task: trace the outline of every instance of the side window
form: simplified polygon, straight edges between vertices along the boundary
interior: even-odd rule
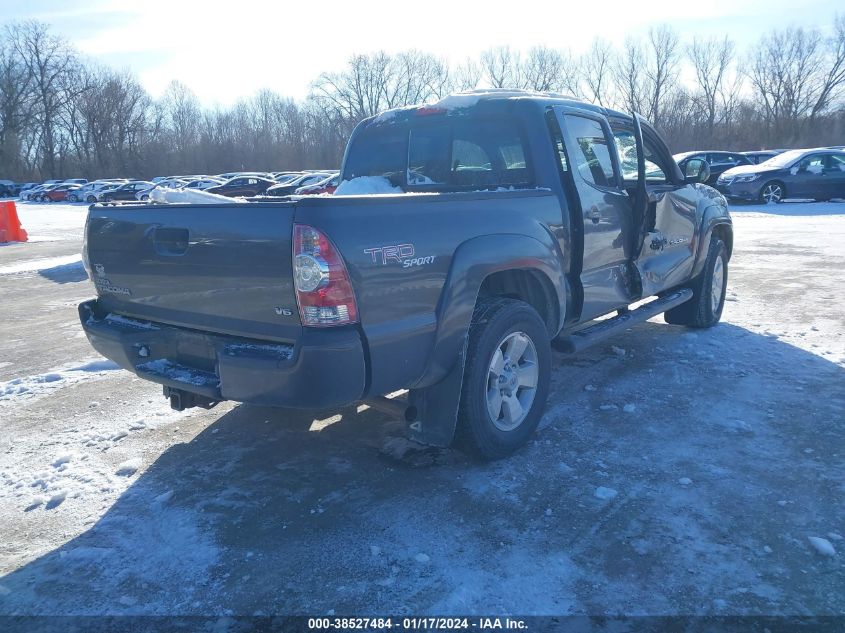
[[[805,172],[813,174],[818,174],[822,172],[824,167],[824,155],[811,155],[801,160],[798,166],[798,172]]]
[[[845,172],[845,156],[833,155],[828,155],[827,158],[828,158],[827,169],[834,171],[840,171]]]
[[[632,131],[621,129],[612,129],[622,171],[624,181],[636,181],[638,168],[638,157],[634,135]],[[644,138],[646,179],[647,183],[660,184],[665,184],[667,180],[666,172],[659,166],[660,160],[648,140]]]
[[[575,167],[585,181],[600,186],[616,186],[616,179],[609,149],[609,144],[602,127],[598,121],[580,116],[566,114],[565,118],[567,127],[571,136],[575,140],[576,147],[572,148],[571,157],[575,163]]]

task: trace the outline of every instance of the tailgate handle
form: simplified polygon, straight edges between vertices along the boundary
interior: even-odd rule
[[[155,249],[158,254],[168,256],[175,256],[184,255],[187,251],[189,244],[189,234],[188,229],[182,228],[174,228],[156,227],[153,234],[153,240]]]

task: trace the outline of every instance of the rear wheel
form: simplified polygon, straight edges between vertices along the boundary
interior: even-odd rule
[[[698,328],[711,327],[719,322],[723,310],[726,293],[728,274],[728,263],[727,248],[722,240],[714,237],[711,241],[704,269],[689,287],[693,290],[693,297],[685,303],[666,312],[663,317],[667,323]]]
[[[550,370],[550,339],[545,323],[531,306],[521,301],[510,299],[494,299],[480,301],[475,310],[469,334],[468,349],[458,422],[458,444],[485,460],[499,459],[509,455],[526,443],[538,425],[547,398]]]
[[[765,184],[762,188],[760,194],[760,201],[767,204],[772,203],[779,203],[785,198],[786,194],[785,188],[781,182],[773,181]]]
[[[91,203],[96,203],[97,201],[96,197],[92,195],[90,195],[86,198],[86,202]]]

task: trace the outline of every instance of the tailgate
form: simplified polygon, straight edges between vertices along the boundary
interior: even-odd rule
[[[301,328],[293,285],[291,241],[295,202],[241,204],[91,207],[86,228],[86,259],[103,309],[120,314],[197,329],[248,337],[285,341],[297,340]]]

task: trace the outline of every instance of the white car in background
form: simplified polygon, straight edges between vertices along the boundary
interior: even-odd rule
[[[154,186],[139,190],[135,195],[135,199],[139,201],[146,201],[150,200],[153,190],[158,189],[179,189],[189,182],[185,179],[172,177],[158,181]]]
[[[200,178],[192,180],[186,183],[182,188],[185,189],[204,190],[210,187],[216,186],[224,183],[225,181],[218,178],[209,177],[205,178]]]
[[[68,202],[81,202],[96,203],[98,200],[98,196],[106,187],[119,185],[128,182],[124,179],[104,179],[88,183],[76,190],[69,193],[68,198]]]

